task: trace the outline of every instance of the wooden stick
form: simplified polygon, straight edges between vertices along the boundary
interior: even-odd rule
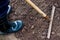
[[[44,17],[48,19],[48,16],[42,11],[40,11],[42,10],[38,8],[32,1],[28,0],[25,1],[30,4],[36,11]]]
[[[48,31],[47,37],[49,40],[50,36],[52,27],[53,18],[54,16],[55,6],[52,7],[51,18]]]

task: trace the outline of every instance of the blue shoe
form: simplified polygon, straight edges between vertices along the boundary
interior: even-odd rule
[[[9,34],[10,33],[14,33],[22,29],[23,27],[23,22],[20,20],[16,20],[18,21],[10,22],[11,28],[10,26],[10,30],[9,28],[6,32],[1,32],[0,30],[0,35]]]
[[[6,32],[10,33],[13,33],[18,31],[22,29],[23,27],[23,22],[20,20],[15,21],[10,23],[11,24],[11,28]]]

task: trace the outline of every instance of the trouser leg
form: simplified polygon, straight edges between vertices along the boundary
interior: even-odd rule
[[[0,0],[0,31],[4,31],[3,32],[7,31],[10,27],[10,26],[7,19],[7,14],[9,2],[9,0]]]
[[[0,31],[5,32],[10,28],[10,25],[7,19],[7,16],[4,16],[4,17],[0,19]]]

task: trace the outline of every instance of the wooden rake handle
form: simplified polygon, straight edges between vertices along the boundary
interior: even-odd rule
[[[30,0],[26,0],[26,2],[30,4],[36,11],[44,17],[48,19],[47,15],[40,9]]]

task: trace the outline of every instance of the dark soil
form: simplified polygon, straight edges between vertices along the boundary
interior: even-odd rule
[[[23,40],[49,40],[47,39],[46,38],[47,33],[49,25],[49,24],[48,20],[46,20],[34,9],[27,3],[26,2],[25,0],[11,0],[11,5],[13,9],[12,8],[12,12],[9,17],[11,21],[16,20],[22,20],[24,23],[24,28],[15,34],[18,39]],[[55,13],[54,18],[52,29],[51,37],[50,40],[60,40],[60,0],[30,0],[32,1],[44,12],[50,17],[51,15],[52,6],[55,5],[56,9]]]

